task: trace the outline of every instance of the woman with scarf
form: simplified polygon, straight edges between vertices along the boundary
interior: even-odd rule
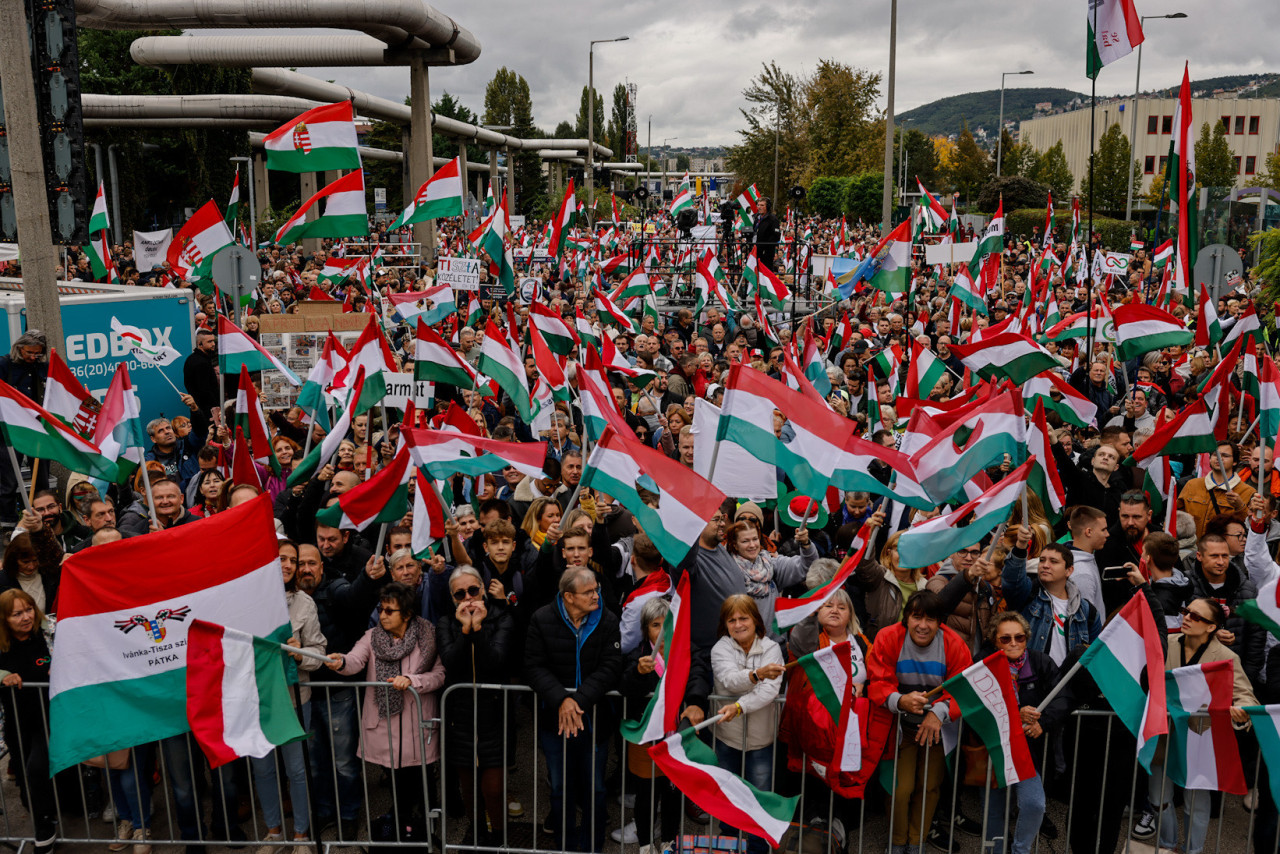
[[[434,764],[439,758],[439,739],[424,740],[422,721],[438,717],[436,693],[446,681],[443,662],[437,653],[435,627],[417,614],[414,590],[395,581],[382,588],[379,605],[379,626],[369,629],[348,654],[330,654],[330,668],[346,676],[364,671],[366,681],[384,684],[367,688],[362,711],[363,731],[358,755],[366,761],[392,770],[396,827],[423,828],[424,766]],[[404,694],[410,687],[419,699]]]
[[[802,552],[796,557],[787,557],[769,553],[763,547],[759,528],[745,521],[738,521],[730,527],[726,536],[726,549],[744,574],[745,591],[756,603],[767,626],[772,627],[775,601],[781,589],[803,582],[808,568],[819,556],[810,541],[808,529],[798,528],[794,537]],[[781,636],[773,638],[780,642],[785,642]]]

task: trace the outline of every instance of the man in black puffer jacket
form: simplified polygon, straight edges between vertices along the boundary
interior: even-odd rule
[[[606,744],[614,731],[605,701],[605,694],[618,686],[623,665],[618,617],[600,606],[600,589],[594,573],[590,569],[567,570],[561,578],[557,600],[537,610],[530,619],[525,654],[525,676],[538,697],[538,738],[544,752],[552,793],[549,823],[555,832],[555,849],[603,851],[607,821],[605,785]],[[581,824],[576,815],[581,807]],[[593,839],[583,838],[593,831]]]

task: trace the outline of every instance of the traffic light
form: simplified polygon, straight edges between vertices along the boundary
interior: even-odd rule
[[[31,23],[33,74],[53,243],[80,246],[88,242],[88,220],[92,203],[87,187],[76,25],[74,0],[26,0],[28,16]]]

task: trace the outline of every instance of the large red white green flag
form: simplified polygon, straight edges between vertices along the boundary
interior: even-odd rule
[[[628,741],[637,745],[660,740],[678,728],[691,664],[691,633],[690,574],[684,572],[675,590],[656,653],[661,655],[664,667],[659,683],[639,721],[622,723],[622,735]]]
[[[463,212],[463,190],[460,168],[460,157],[456,157],[439,169],[421,187],[397,220],[387,230],[394,230],[402,226],[450,216],[461,216]]]
[[[268,134],[264,140],[268,169],[298,173],[361,168],[352,102],[344,101],[338,103],[323,105],[307,111]]]
[[[1102,68],[1126,56],[1144,40],[1140,17],[1136,11],[1134,0],[1093,0],[1087,6],[1087,75],[1092,79],[1096,78]]]
[[[0,431],[7,445],[20,454],[57,462],[70,470],[111,482],[116,482],[118,470],[114,460],[105,458],[100,447],[78,434],[49,412],[6,383],[0,381]]]
[[[976,662],[960,673],[943,683],[943,687],[959,705],[964,722],[978,734],[987,749],[996,785],[1002,788],[1034,777],[1037,773],[1022,725],[1016,686],[1013,681],[1007,656],[1003,651],[998,651]]]
[[[273,239],[274,243],[281,245],[289,244],[308,238],[368,236],[369,229],[363,172],[357,169],[323,187],[300,206],[296,212],[278,229]],[[323,214],[320,209],[322,200],[324,204]]]
[[[870,530],[865,523],[854,543],[857,547],[845,560],[828,583],[808,591],[801,596],[794,598],[780,597],[776,599],[775,606],[774,629],[778,631],[794,626],[819,610],[844,584],[861,562],[868,542]]]
[[[281,580],[278,544],[269,495],[263,494],[248,502],[190,524],[85,550],[71,556],[63,565],[58,606],[58,651],[50,675],[50,768],[55,772],[102,754],[183,733],[188,730],[186,645],[191,622],[198,618],[283,643],[292,633]],[[175,560],[173,555],[200,555],[200,560]]]

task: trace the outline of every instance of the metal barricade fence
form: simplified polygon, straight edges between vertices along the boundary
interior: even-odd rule
[[[36,775],[43,760],[47,776],[47,743],[23,731],[23,717],[5,721],[10,771],[19,785],[0,784],[0,841],[15,845],[37,839],[31,813],[47,814],[51,797],[59,842],[110,844],[122,817],[140,815],[151,836],[119,843],[293,846],[282,806],[291,801],[294,821],[308,817],[308,847],[427,846],[443,853],[501,849],[513,852],[585,850],[632,853],[647,840],[654,854],[671,845],[701,852],[761,850],[739,831],[722,847],[696,807],[658,773],[636,777],[616,724],[644,711],[615,692],[588,712],[584,735],[563,739],[530,688],[521,685],[457,684],[439,691],[439,715],[429,712],[435,698],[404,691],[401,732],[368,732],[361,711],[370,690],[374,704],[396,691],[385,683],[313,682],[311,700],[299,711],[313,737],[277,749],[265,760],[239,760],[207,773],[199,748],[187,734],[130,749],[128,767],[108,770],[67,769],[42,791]],[[1144,790],[1133,738],[1112,712],[1081,709],[1037,748],[1043,794],[994,788],[989,763],[978,786],[959,746],[940,761],[936,744],[916,750],[913,764],[886,763],[873,775],[863,798],[838,797],[819,775],[788,770],[785,746],[773,737],[763,754],[740,753],[734,772],[800,802],[783,850],[791,854],[896,851],[894,833],[912,845],[965,852],[1115,851],[1130,835],[1149,793],[1171,807],[1157,812],[1154,842],[1174,824],[1177,850],[1190,830],[1203,835],[1202,851],[1278,853],[1280,837],[1260,755],[1244,762],[1258,791],[1247,814],[1237,796],[1220,796],[1215,830],[1207,793],[1182,793],[1184,808],[1177,811],[1164,765],[1155,766]],[[383,737],[388,758],[412,744],[420,759],[436,746],[439,761],[392,771],[369,760]],[[977,840],[956,826],[966,810],[982,828]],[[47,692],[46,685],[8,689],[5,707],[12,710],[20,692]],[[723,744],[716,726],[701,732],[713,751]],[[1023,831],[1022,819],[1033,821],[1040,803],[1048,823]],[[786,698],[780,696],[768,710],[774,732]],[[713,715],[734,698],[713,697],[706,715]],[[333,831],[319,826],[328,809],[339,821]],[[266,838],[272,819],[283,829],[283,839]],[[955,744],[968,740],[962,720],[955,725]],[[746,716],[723,727],[738,727],[746,745]],[[902,718],[897,719],[890,742],[903,740]],[[101,820],[101,808],[110,805],[116,816],[112,823]],[[470,698],[462,716],[452,698]],[[44,736],[48,733],[47,703],[41,704]],[[811,769],[810,757],[798,755],[800,768]],[[1120,850],[1150,850],[1135,843]]]

